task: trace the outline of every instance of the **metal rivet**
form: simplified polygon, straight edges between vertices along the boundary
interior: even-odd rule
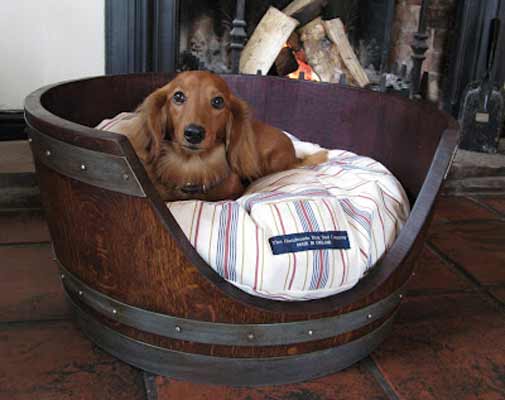
[[[312,330],[308,330],[308,335],[311,336],[313,335],[313,331]]]
[[[81,171],[86,171],[87,169],[86,165],[85,164],[81,164],[80,167]]]
[[[403,294],[399,294],[399,298],[402,299],[403,298]]]
[[[123,174],[123,178],[125,181],[129,180],[129,175],[127,174]]]
[[[33,139],[32,138],[28,138],[28,142],[31,143],[33,142]]]
[[[115,309],[113,309],[112,312],[114,315],[117,314],[117,310]]]
[[[51,156],[51,151],[50,150],[46,150],[45,154],[47,155],[45,156],[49,156],[47,157]]]
[[[368,314],[367,318],[370,319],[372,319],[372,314]]]
[[[65,276],[64,274],[61,274],[60,277],[62,280],[66,277]]]
[[[180,333],[181,331],[181,327],[180,326],[176,326],[175,329],[176,332]]]
[[[253,333],[249,333],[247,337],[248,337],[249,340],[253,340],[255,337]]]

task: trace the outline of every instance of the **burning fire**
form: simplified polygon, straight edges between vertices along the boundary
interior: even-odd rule
[[[290,79],[300,79],[300,73],[303,72],[305,80],[320,81],[320,79],[316,72],[312,68],[306,61],[306,57],[303,49],[299,49],[301,50],[295,51],[293,49],[293,53],[298,64],[299,68],[295,71],[287,75]],[[287,42],[284,47],[289,47]]]
[[[307,80],[320,81],[320,79],[310,65],[302,61],[297,58],[297,59],[299,66],[298,70],[290,74],[288,74],[288,77],[294,79],[299,79],[300,77],[300,73],[303,72],[304,74],[304,79]]]

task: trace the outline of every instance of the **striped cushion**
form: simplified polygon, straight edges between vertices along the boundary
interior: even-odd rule
[[[218,202],[186,201],[167,203],[168,207],[190,241],[204,260],[227,281],[253,295],[277,300],[294,301],[308,300],[325,297],[350,289],[366,274],[391,246],[408,216],[409,202],[400,184],[386,168],[374,160],[341,150],[331,150],[329,161],[316,167],[295,169],[267,176],[254,182],[239,200]],[[103,121],[97,128],[121,133],[123,125],[129,123],[133,114],[123,113],[110,120]],[[320,146],[300,141],[287,133],[292,140],[299,158],[320,151]]]
[[[254,182],[239,200],[218,202],[186,201],[167,203],[168,207],[197,251],[208,264],[226,280],[250,294],[271,299],[290,301],[322,298],[350,289],[367,273],[392,245],[409,213],[409,202],[400,184],[385,167],[370,158],[358,156],[346,151],[332,150],[329,161],[316,167],[295,169],[271,175]],[[349,248],[329,248],[331,240],[313,240],[316,249],[302,249],[310,246],[311,239],[328,239],[331,232],[347,233]],[[320,150],[319,146],[293,139],[298,157]],[[271,242],[272,237],[275,242],[287,243],[288,253],[274,254],[277,249]],[[288,247],[301,243],[301,252]]]

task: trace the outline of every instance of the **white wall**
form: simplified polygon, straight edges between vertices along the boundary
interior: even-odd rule
[[[0,0],[0,109],[22,109],[25,96],[34,90],[44,85],[64,80],[105,74],[104,0]]]

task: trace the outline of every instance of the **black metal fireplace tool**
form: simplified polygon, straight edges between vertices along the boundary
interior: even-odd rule
[[[492,78],[495,65],[496,52],[500,30],[501,21],[497,15],[490,24],[489,43],[487,54],[487,64],[485,74],[481,81],[474,82],[469,85],[464,94],[460,114],[460,120],[462,127],[462,134],[460,148],[473,151],[492,153],[496,153],[503,126],[505,102],[503,93],[497,86]],[[498,2],[497,14],[500,6],[500,2]]]

